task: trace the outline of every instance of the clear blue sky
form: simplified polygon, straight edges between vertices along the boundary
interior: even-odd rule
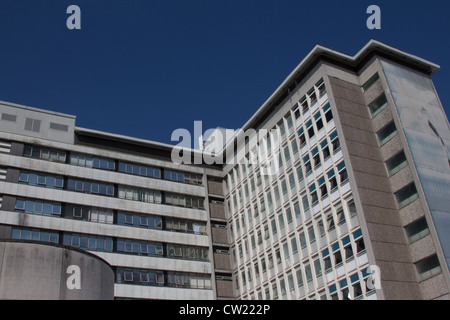
[[[368,41],[373,38],[441,65],[441,69],[432,78],[448,115],[450,110],[450,0],[411,1],[319,0],[312,1],[276,0],[88,0],[0,0],[0,100],[12,102],[76,115],[79,126],[169,143],[172,131],[178,128],[192,129],[194,120],[203,120],[203,130],[216,127],[238,128],[244,123],[313,47],[317,43],[353,55]],[[369,30],[366,26],[366,9],[372,3],[381,7],[381,30]],[[66,9],[73,3],[81,8],[81,30],[68,30]]]

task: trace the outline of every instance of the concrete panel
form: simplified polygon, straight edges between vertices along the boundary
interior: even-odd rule
[[[354,141],[366,144],[373,146],[378,147],[378,142],[374,135],[372,131],[368,131],[363,129],[354,127],[347,126],[342,128],[345,137],[347,141]]]
[[[374,83],[373,83],[369,89],[365,92],[364,93],[364,98],[367,105],[368,105],[379,96],[384,92],[384,88],[381,79],[379,79]]]
[[[5,247],[0,286],[0,299],[29,300],[27,299],[55,300],[59,299],[62,262],[60,252],[53,247],[31,244],[13,243],[5,243]]]
[[[421,282],[419,285],[423,298],[424,299],[428,300],[432,299],[436,299],[446,295],[448,296],[449,291],[448,290],[446,286],[446,282],[443,275],[441,274]]]
[[[360,102],[349,101],[341,98],[335,97],[335,104],[339,106],[339,110],[340,112],[344,112],[358,116],[363,117],[368,117],[368,111],[366,106],[361,104]]]
[[[105,264],[101,259],[94,259],[91,255],[87,255],[76,251],[65,249],[62,253],[62,263],[60,289],[60,299],[65,300],[78,300],[82,299],[86,300],[105,299],[113,299],[113,295],[108,295],[108,292],[113,293],[114,281],[114,274],[111,268]],[[81,281],[81,290],[69,290],[65,281],[70,276],[67,272],[67,268],[72,265],[76,265],[80,267]]]
[[[9,239],[11,235],[11,228],[13,228],[9,225],[0,225],[0,239]]]
[[[383,289],[384,296],[386,300],[421,300],[422,298],[417,284],[413,282],[407,282],[385,281],[381,281],[381,285]]]
[[[399,226],[399,219],[398,215],[397,210],[366,205],[362,205],[365,219],[367,223],[380,224]]]
[[[413,262],[415,262],[419,261],[436,253],[436,250],[431,235],[429,235],[417,241],[410,245],[411,257]]]
[[[358,171],[354,171],[354,175],[358,185],[358,187],[385,192],[389,192],[391,191],[390,186],[387,179],[386,178],[382,176],[378,176]]]
[[[214,203],[210,203],[210,214],[212,219],[226,220],[225,210],[225,206],[222,204]]]
[[[403,150],[404,147],[399,135],[398,134],[392,138],[382,146],[381,145],[380,151],[382,160],[385,161],[389,159],[400,151]]]
[[[363,204],[378,207],[390,209],[395,209],[396,207],[394,200],[391,194],[387,192],[383,192],[369,189],[359,188],[358,188],[360,196],[361,202]]]
[[[230,256],[229,254],[219,253],[214,253],[214,261],[215,269],[222,270],[231,270],[231,265]]]
[[[376,242],[380,242],[384,245],[385,244],[397,244],[402,246],[407,244],[405,236],[402,227],[398,225],[389,225],[379,224],[367,223],[367,227],[370,234],[371,240]],[[409,250],[405,247],[400,249],[406,252]],[[391,261],[397,261],[396,259]]]
[[[409,166],[407,166],[402,169],[396,173],[389,179],[390,181],[392,192],[396,192],[413,181],[413,176],[411,170]]]
[[[222,182],[221,182],[209,180],[207,181],[208,187],[208,193],[212,195],[216,195],[223,196],[223,187]]]
[[[350,127],[355,128],[366,131],[372,132],[372,128],[370,119],[367,118],[367,116],[358,116],[351,113],[344,112],[340,110],[339,115],[340,120],[343,127],[343,128],[347,126]],[[364,107],[363,105],[360,107]]]
[[[212,234],[212,241],[214,244],[218,244],[229,245],[227,230],[228,229],[222,228],[217,228],[213,227],[211,228]]]
[[[391,261],[377,260],[376,262],[380,269],[381,277],[382,281],[387,281],[408,282],[412,282],[416,283],[417,278],[415,269],[414,265],[410,263],[396,262]],[[418,290],[418,287],[415,288]]]
[[[389,106],[387,106],[378,114],[374,117],[372,119],[372,125],[374,132],[377,132],[387,124],[391,121],[393,120],[393,116],[391,110]]]
[[[362,172],[376,176],[386,177],[386,170],[384,164],[380,161],[378,161],[370,159],[358,157],[352,157],[352,166],[354,171],[357,171]]]
[[[214,294],[212,290],[205,290],[201,289],[191,290],[187,290],[184,288],[158,287],[144,286],[139,286],[123,284],[115,284],[114,288],[115,288],[116,297],[123,297],[141,299],[151,299],[178,300],[210,300],[214,299]]]
[[[354,141],[349,141],[351,142],[347,143],[347,147],[348,151],[351,156],[357,156],[363,158],[365,158],[377,161],[381,161],[380,153],[378,147],[367,145],[367,144]]]
[[[384,161],[403,148],[398,135],[389,141],[380,148],[373,125],[378,129],[393,118],[388,106],[373,119],[370,118],[366,103],[370,102],[383,92],[383,86],[380,80],[363,96],[361,87],[335,79],[330,79],[333,95],[339,97],[336,101],[336,108],[340,111],[338,118],[342,125],[343,137],[353,171],[348,175],[354,178],[357,188],[353,191],[356,200],[360,202],[362,209],[359,220],[368,232],[364,236],[368,243],[367,250],[373,254],[375,264],[380,266],[383,296],[387,299],[421,299],[414,264],[412,264],[408,245],[400,219],[397,212],[397,208],[385,166]],[[347,106],[346,101],[353,101],[352,107]]]
[[[0,299],[11,299],[26,300],[30,299],[45,300],[74,299],[114,299],[114,274],[110,266],[104,261],[93,255],[61,246],[49,244],[19,241],[2,241],[2,257],[0,268]],[[71,265],[79,266],[81,289],[69,289],[66,282],[72,274],[67,273],[67,268]]]
[[[405,226],[418,219],[424,216],[424,211],[422,205],[420,201],[416,200],[411,203],[403,208],[399,210],[399,214],[400,220],[403,226]]]
[[[234,298],[232,281],[218,280],[216,282],[216,286],[217,294],[218,298]]]

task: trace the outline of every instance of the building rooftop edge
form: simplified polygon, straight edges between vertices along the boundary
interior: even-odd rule
[[[337,62],[343,63],[351,67],[355,67],[362,61],[373,53],[383,53],[401,60],[406,63],[416,68],[420,68],[424,72],[430,76],[440,69],[440,66],[427,60],[401,50],[374,39],[371,39],[353,56],[341,52],[318,44],[316,44],[313,48],[263,103],[244,124],[241,129],[245,130],[251,127],[253,122],[258,118],[269,108],[272,101],[281,92],[288,89],[288,85],[296,75],[307,69],[312,65],[322,58],[328,58]],[[234,138],[227,143],[222,152],[234,141]]]
[[[52,111],[47,109],[43,109],[19,104],[0,100],[0,104],[21,109],[32,111],[49,114],[52,115],[72,119],[76,120],[76,116],[74,115],[58,112]]]

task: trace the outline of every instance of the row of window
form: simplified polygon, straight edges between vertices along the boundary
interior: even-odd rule
[[[58,150],[50,149],[44,147],[28,145],[24,145],[23,156],[28,157],[45,160],[63,163],[67,163],[78,166],[114,171],[136,175],[160,179],[162,178],[161,172],[164,171],[164,179],[169,180],[198,185],[202,185],[202,174],[197,174],[158,168],[154,167],[109,159],[91,155],[80,154]]]
[[[114,217],[115,214],[113,210],[105,209],[74,205],[70,205],[54,202],[22,198],[16,199],[15,210],[18,212],[22,212],[40,215],[59,216],[65,218],[82,220],[110,224],[114,224],[149,229],[173,231],[197,234],[206,234],[206,223],[200,222],[161,217],[145,214],[140,214],[118,211],[116,221]]]
[[[144,241],[117,238],[94,235],[81,234],[65,232],[52,231],[34,228],[12,227],[11,239],[31,240],[47,242],[69,246],[85,250],[105,252],[112,252],[155,257],[162,257],[186,260],[203,261],[208,261],[208,248],[192,246]]]
[[[338,181],[334,169],[330,169],[325,175],[318,179],[318,184],[320,192],[320,197],[325,197],[328,193],[328,191],[332,192],[338,185]],[[302,190],[297,190],[297,183],[303,190],[302,182],[304,178],[300,165],[295,171],[288,173],[288,178],[289,187],[296,193]],[[339,183],[343,184],[347,181],[348,177],[347,171],[345,167],[345,163],[341,162],[336,167],[339,178]],[[232,195],[231,198],[233,202],[234,208],[238,208],[238,200],[241,208],[245,202],[240,187],[238,187],[237,192]],[[260,197],[255,201],[259,202],[259,207],[256,202],[253,207],[255,217],[259,216],[259,212],[264,212],[266,209],[264,197]],[[316,190],[316,183],[312,183],[309,187],[311,202],[314,205],[319,200],[319,195]],[[281,191],[284,197],[288,192],[288,185],[285,178],[280,181]],[[274,198],[277,203],[281,196],[278,184],[273,186]],[[267,193],[267,204],[270,209],[273,204],[273,200],[270,188]],[[309,199],[304,195],[302,200],[305,212],[309,210]],[[244,183],[244,194],[247,199],[249,198],[249,191],[247,183]],[[230,201],[228,201],[228,206],[229,212],[232,212],[230,205]],[[327,186],[324,182],[328,182],[329,188]],[[250,213],[251,208],[248,209]]]
[[[63,189],[64,185],[64,178],[59,176],[54,176],[45,174],[41,174],[21,171],[19,177],[19,183],[22,183],[34,186],[39,186],[58,189]]]
[[[297,279],[297,285],[300,289],[307,283],[311,283],[314,278],[320,278],[323,274],[324,269],[326,274],[331,271],[332,263],[336,269],[341,266],[343,262],[343,254],[345,254],[345,261],[352,259],[354,255],[354,249],[359,254],[363,253],[365,249],[364,242],[362,238],[361,231],[357,230],[352,234],[353,244],[348,235],[339,242],[334,243],[330,247],[323,250],[321,255],[322,259],[318,256],[313,257],[311,264],[308,259],[301,265],[295,267],[295,275]],[[253,277],[260,277],[260,272],[265,273],[269,269],[274,268],[274,261],[270,255],[267,266],[264,258],[261,259],[261,266],[256,260],[253,265],[247,265],[247,270],[241,269],[238,274],[236,281],[238,289],[241,282],[244,287],[248,281],[252,281]],[[290,292],[294,293],[295,289],[294,280],[294,276],[292,272],[288,271],[287,276]],[[282,296],[286,294],[286,288],[284,278],[282,275],[279,281]],[[273,299],[278,299],[278,294],[276,280],[270,282],[276,287],[273,287]],[[277,264],[281,263],[281,252],[277,250],[276,257]],[[354,274],[349,277],[352,283],[355,283],[359,277]],[[348,279],[343,279],[338,282],[341,288],[345,288],[344,283]],[[333,293],[334,295],[333,285],[330,285],[330,297],[334,300]],[[354,292],[353,298],[357,297],[361,295],[363,291]],[[332,250],[330,256],[330,249]]]
[[[246,221],[251,224],[253,217],[257,218],[259,214],[257,202],[252,206],[249,207],[232,221],[230,225],[232,238],[234,239],[233,224],[236,228],[236,231],[239,232],[240,228],[246,228]],[[310,211],[310,203],[307,195],[303,195],[300,202],[294,200],[293,208],[293,212],[291,211],[291,207],[289,206],[285,208],[287,225],[293,221],[293,215],[294,213],[296,218],[301,220],[301,206],[302,204],[304,215]],[[330,185],[330,190],[333,191],[336,187],[338,182],[335,176],[334,168],[327,173],[328,181],[323,177],[319,180],[319,191],[322,198],[326,197],[328,194],[328,189],[325,182],[327,181]],[[337,167],[339,171],[339,181],[342,185],[347,179],[347,173],[345,167],[345,163],[341,162]],[[316,183],[313,183],[310,187],[312,206],[317,203],[319,194],[316,188]],[[282,213],[278,213],[278,217],[280,229],[283,229],[285,225],[285,219]],[[339,211],[338,218],[339,224],[345,223],[345,219],[344,210],[340,209]],[[349,205],[350,218],[356,215],[356,210],[353,201]],[[261,212],[265,212],[265,205],[264,198],[259,198],[259,206]],[[269,209],[272,205],[272,197],[270,191],[267,195]],[[274,189],[275,195],[275,200],[278,201],[280,197],[277,185]],[[274,225],[274,218],[271,223]]]
[[[345,210],[341,205],[337,205],[335,212],[328,210],[323,216],[320,214],[314,217],[313,222],[306,224],[303,228],[298,231],[298,236],[295,234],[289,236],[289,240],[283,241],[282,245],[285,256],[287,258],[298,253],[299,249],[303,250],[307,248],[307,243],[313,244],[317,241],[317,237],[322,238],[328,233],[333,232],[336,227],[335,220],[339,226],[347,222],[347,214],[352,218],[357,214],[353,199],[347,202],[347,209]],[[262,231],[259,227],[255,232],[251,232],[244,236],[243,240],[237,243],[237,248],[239,256],[242,260],[245,253],[249,257],[251,252],[249,249],[249,240],[254,255],[257,253],[256,246],[262,244],[263,240],[269,240],[271,236],[276,240],[277,233],[282,231],[285,227],[285,219],[283,213],[279,213],[277,217],[271,218],[270,225],[265,224]],[[289,225],[292,221],[292,215],[290,210],[286,210],[286,215]],[[237,264],[235,250],[233,247],[232,251],[233,262]]]
[[[246,157],[247,161],[247,165],[251,170],[251,166],[258,163],[267,163],[266,155],[268,156],[272,150],[272,142],[279,140],[278,134],[274,135],[274,132],[279,132],[282,138],[286,135],[286,123],[288,130],[294,127],[293,118],[291,112],[292,111],[296,120],[300,117],[300,108],[297,103],[279,122],[273,129],[280,129],[278,130],[272,130],[267,136],[256,148],[257,150],[251,150]],[[320,131],[323,127],[322,113],[325,120],[328,124],[333,118],[333,117],[329,103],[324,105],[322,109],[315,113],[313,117],[317,127],[317,131]],[[295,137],[290,142],[292,152],[290,151],[288,146],[289,144],[282,148],[281,152],[278,152],[278,161],[279,167],[283,167],[283,160],[281,156],[283,152],[286,164],[291,159],[291,155],[298,153],[298,145]],[[311,91],[312,93],[311,98],[316,96],[315,92],[318,92],[322,103],[326,100],[326,92],[323,80],[321,79]],[[235,169],[230,172],[229,181],[226,181],[232,190],[235,181],[234,172],[235,171],[238,181],[239,179],[239,170]],[[307,121],[307,128],[310,132],[310,137],[313,137],[315,133],[314,128],[311,128],[312,124],[312,120]],[[305,136],[299,133],[300,145],[301,148],[306,143]],[[308,110],[310,104],[305,96],[302,100]],[[246,165],[243,163],[242,168],[243,174],[247,170]],[[314,105],[317,100],[309,100]],[[303,132],[303,126],[299,131]]]
[[[396,192],[395,195],[399,208],[403,208],[404,207],[418,198],[417,190],[414,183],[410,183]],[[391,176],[402,169],[407,165],[407,160],[404,151],[402,150],[385,162],[388,173]],[[398,134],[397,129],[393,119],[379,130],[376,133],[380,146],[382,146]],[[372,116],[373,117],[383,110],[388,104],[385,93],[384,92],[373,101],[373,102],[369,104],[369,110]],[[363,86],[364,91],[367,91],[379,78],[378,73],[375,73]]]
[[[211,275],[206,275],[190,273],[153,270],[143,269],[137,269],[117,267],[116,270],[116,283],[121,284],[129,284],[145,286],[158,286],[197,289],[211,289]]]
[[[78,179],[68,178],[66,185],[67,190],[92,194],[114,197],[116,188],[113,184],[103,183],[92,181]],[[162,192],[154,190],[125,186],[118,186],[118,198],[144,202],[162,204]],[[64,177],[45,174],[21,171],[19,177],[19,183],[50,188],[60,189],[64,189]],[[165,204],[178,206],[197,209],[204,209],[204,199],[196,197],[165,192]]]
[[[310,300],[317,300],[315,299],[325,300],[329,299],[334,300],[343,299],[341,300],[358,299],[364,294],[369,295],[372,290],[368,287],[367,282],[369,275],[368,268],[366,268],[349,276],[350,284],[347,279],[348,278],[343,279],[336,284],[334,284],[328,287],[328,296],[325,288],[317,292],[318,297],[316,297],[316,292],[304,297]],[[290,272],[287,277],[288,288],[286,286],[284,277],[279,279],[279,287],[276,280],[275,280],[261,288],[256,290],[256,297],[254,292],[251,292],[249,296],[253,301],[256,298],[259,300],[279,299],[278,286],[282,297],[287,295],[287,288],[291,292],[288,293],[295,298],[295,277],[296,275],[297,279],[302,279],[300,270],[298,270],[295,275]],[[296,282],[299,288],[303,287],[302,280],[299,281],[302,283]],[[340,291],[337,290],[339,284]],[[244,299],[248,298],[245,294]],[[363,293],[363,286],[365,290]]]
[[[303,161],[307,175],[311,173],[313,165],[316,170],[319,170],[321,163],[319,148],[318,146],[311,151],[312,161],[309,154],[304,157]],[[289,186],[297,194],[296,187],[303,189],[303,179],[304,179],[302,167],[298,166],[295,170],[287,173]],[[246,198],[249,199],[250,189],[252,193],[252,197],[254,196],[253,192],[256,188],[254,178],[256,178],[256,186],[261,186],[261,175],[257,173],[248,177],[250,184],[244,181],[242,187]],[[244,198],[242,192],[241,186],[237,186],[237,191],[230,195],[234,205],[235,211],[237,211],[237,200],[238,198],[241,208],[244,203]],[[327,174],[330,190],[334,190],[338,186],[338,181],[335,176],[335,172],[332,168]],[[320,144],[324,163],[330,156],[330,152],[327,139],[324,139]],[[340,183],[344,183],[348,177],[343,161],[337,167]],[[336,131],[330,134],[332,148],[335,153],[340,150],[339,140]],[[323,197],[328,193],[328,189],[325,183],[325,176],[318,178],[319,187],[321,192],[321,197]],[[318,201],[318,193],[313,191],[317,188],[315,183],[309,186],[312,204]],[[287,195],[288,189],[286,179],[282,178],[280,183],[283,195]],[[278,184],[274,185],[275,202],[280,199],[280,194]],[[264,198],[259,197],[261,212],[265,212],[264,202]],[[239,179],[239,166],[228,175],[233,179],[234,171]],[[268,192],[267,197],[269,208],[272,204],[272,197],[271,192]],[[230,201],[227,201],[229,212],[233,212],[230,205]],[[267,184],[269,183],[267,175],[265,178]],[[303,201],[309,202],[308,198]],[[242,169],[246,166],[242,164]],[[318,171],[320,175],[322,173]]]
[[[355,273],[351,275],[347,278],[345,278],[337,282],[337,284],[333,284],[328,287],[328,290],[331,300],[349,300],[361,298],[364,293],[367,295],[371,293],[374,290],[372,286],[369,286],[369,279],[370,273],[368,268],[361,270],[362,279],[360,281],[360,277],[359,273]]]

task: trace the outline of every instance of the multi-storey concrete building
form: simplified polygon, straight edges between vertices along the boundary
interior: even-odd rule
[[[221,178],[221,171],[213,167],[206,168],[172,164],[170,158],[171,146],[159,143],[76,127],[72,116],[2,102],[1,106],[1,147],[0,160],[1,172],[0,193],[1,204],[0,225],[0,237],[5,238],[51,242],[86,250],[99,256],[115,267],[115,298],[186,299],[214,299],[221,291],[215,289],[213,257],[220,261],[227,252],[219,249],[228,242],[223,236],[224,214],[219,212],[223,204],[222,192],[216,195],[218,188],[216,179]],[[229,276],[217,281],[220,287],[229,282]],[[229,264],[222,268],[228,269]]]
[[[448,122],[430,77],[440,67],[428,61],[373,40],[352,57],[317,45],[243,126],[242,130],[256,135],[264,129],[280,132],[277,147],[271,139],[255,140],[232,138],[218,156],[234,153],[236,161],[220,164],[174,164],[171,157],[172,145],[77,127],[73,116],[6,103],[0,104],[0,174],[0,237],[53,242],[86,250],[103,258],[115,269],[115,298],[186,299],[426,299],[449,298],[450,216],[450,132]],[[277,160],[275,174],[265,175],[262,169],[266,159]],[[194,150],[192,157],[202,158],[201,150]]]

